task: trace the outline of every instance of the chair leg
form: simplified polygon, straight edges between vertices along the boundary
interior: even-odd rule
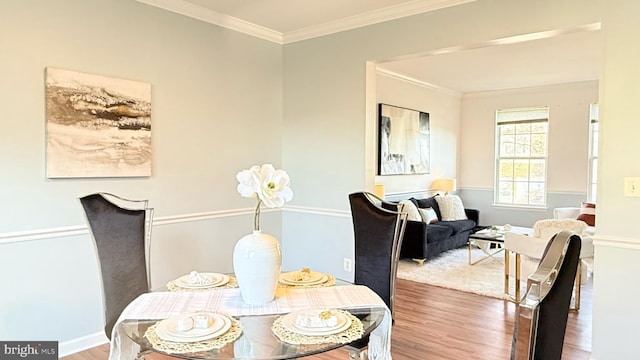
[[[349,360],[366,360],[368,359],[367,348],[362,349],[354,348],[350,348],[349,351]]]
[[[576,276],[574,286],[574,292],[575,296],[574,305],[573,307],[570,307],[570,310],[575,311],[579,311],[580,307],[582,273],[582,261],[583,260],[579,259],[577,267]]]
[[[510,296],[509,289],[509,284],[510,280],[509,276],[510,264],[510,252],[507,248],[505,251],[504,276],[504,294],[508,296]]]
[[[520,291],[520,286],[521,268],[520,270],[521,262],[521,257],[519,253],[515,253],[515,271],[516,275],[515,286],[515,298],[517,303],[521,302]]]

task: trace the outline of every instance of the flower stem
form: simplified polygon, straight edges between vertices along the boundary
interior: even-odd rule
[[[254,231],[259,231],[260,229],[260,216],[262,200],[258,198],[258,202],[255,210],[254,221]]]

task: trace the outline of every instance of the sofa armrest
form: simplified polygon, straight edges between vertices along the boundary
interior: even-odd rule
[[[401,257],[408,258],[417,258],[421,259],[426,258],[427,250],[427,224],[421,221],[415,221],[407,220],[401,248]]]
[[[476,225],[479,225],[479,210],[475,209],[464,209],[466,214],[467,218],[474,221]]]

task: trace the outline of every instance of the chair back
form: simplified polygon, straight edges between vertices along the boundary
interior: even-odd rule
[[[368,286],[382,298],[393,313],[396,275],[400,249],[406,222],[406,214],[387,210],[375,203],[384,201],[370,193],[358,192],[349,195],[355,240],[355,251],[354,280],[355,284]]]
[[[580,236],[572,232],[565,230],[555,235],[548,243],[536,272],[528,277],[527,288],[527,293],[517,307],[512,345],[511,360],[561,360],[562,351],[569,309],[578,265],[581,246],[581,240]]]
[[[102,279],[102,293],[105,312],[105,332],[107,337],[111,338],[112,329],[123,310],[130,302],[140,295],[149,291],[150,287],[150,241],[153,213],[153,209],[148,207],[148,200],[128,200],[109,193],[95,193],[80,198],[97,254],[99,268]]]

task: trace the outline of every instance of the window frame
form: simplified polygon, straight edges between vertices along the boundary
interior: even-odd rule
[[[495,143],[494,186],[494,206],[514,207],[525,208],[546,208],[548,196],[548,183],[547,179],[548,171],[549,118],[549,106],[537,106],[535,107],[511,108],[497,109],[495,115]],[[514,131],[513,136],[523,135],[529,137],[528,148],[529,152],[528,156],[517,156],[516,151],[517,142],[513,141],[514,150],[513,156],[502,156],[501,151],[508,144],[503,143],[502,126],[526,124],[533,124],[546,123],[544,135],[544,155],[531,155],[531,136],[542,133],[530,131],[521,133]],[[504,160],[516,161],[520,160],[524,160],[528,162],[529,170],[526,181],[520,181],[516,179],[514,170],[514,175],[510,181],[512,185],[512,197],[510,202],[501,201],[501,183],[506,182],[500,178],[501,164]],[[542,180],[531,180],[531,161],[538,162],[542,162],[544,174],[542,176]],[[532,202],[531,197],[532,193],[531,184],[540,184],[543,188],[541,202]],[[518,183],[526,183],[526,203],[518,201],[516,195],[517,190],[516,187]]]

